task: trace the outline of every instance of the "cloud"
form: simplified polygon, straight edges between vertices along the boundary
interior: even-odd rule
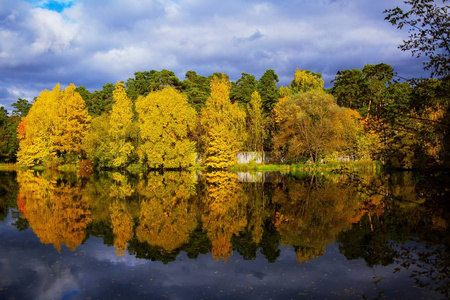
[[[75,0],[56,1],[9,1],[0,13],[0,38],[5,42],[0,44],[0,88],[18,87],[26,91],[34,90],[36,97],[41,89],[54,87],[55,83],[85,85],[89,90],[99,89],[108,82],[116,82],[133,76],[133,72],[164,68],[172,70],[183,80],[185,71],[193,70],[202,75],[209,75],[215,72],[226,72],[232,80],[237,80],[242,72],[250,73],[259,78],[266,69],[274,69],[280,78],[280,84],[288,85],[297,67],[323,73],[326,86],[339,70],[363,67],[367,63],[380,62],[391,63],[395,70],[404,76],[423,74],[421,62],[396,49],[406,34],[399,31],[384,20],[383,10],[400,4],[402,0],[366,2],[344,0],[334,1],[326,0],[314,1],[302,0],[258,1],[160,0],[156,1],[144,0]],[[17,99],[4,97],[1,102],[9,105]],[[52,5],[63,7],[63,9],[52,8]]]

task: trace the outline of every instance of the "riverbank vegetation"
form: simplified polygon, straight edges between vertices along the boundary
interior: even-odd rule
[[[301,164],[336,163],[340,161],[376,160],[395,168],[407,168],[448,167],[448,122],[450,80],[446,78],[399,83],[394,80],[394,70],[386,64],[367,65],[361,70],[346,70],[338,73],[331,89],[325,91],[320,74],[297,69],[290,87],[280,87],[271,101],[262,84],[254,80],[249,86],[242,84],[252,75],[244,74],[239,84],[231,82],[226,74],[215,74],[201,81],[206,92],[202,101],[194,100],[187,83],[178,85],[171,84],[175,75],[167,70],[147,72],[144,80],[136,72],[136,78],[117,83],[111,91],[109,106],[93,102],[103,98],[71,85],[62,91],[58,84],[52,91],[44,91],[37,97],[28,113],[17,110],[9,118],[3,110],[2,129],[5,133],[1,159],[5,163],[17,161],[20,166],[41,166],[49,168],[78,165],[81,160],[89,159],[95,168],[125,169],[129,166],[151,169],[178,169],[198,165],[211,169],[229,168],[237,164],[236,153],[248,151],[271,153],[271,164],[294,165]],[[92,107],[104,105],[105,110],[96,116]],[[139,80],[139,87],[150,87],[149,91],[133,90]],[[152,81],[161,82],[159,86],[152,86]],[[276,85],[277,77],[273,76],[272,83]],[[268,74],[277,75],[269,69]]]

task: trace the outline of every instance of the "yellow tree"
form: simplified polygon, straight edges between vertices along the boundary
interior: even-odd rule
[[[183,168],[192,164],[194,160],[195,144],[188,139],[188,133],[193,130],[196,122],[196,112],[189,104],[186,95],[182,94],[168,85],[161,91],[150,92],[146,97],[140,97],[136,103],[136,110],[139,115],[138,121],[142,143],[139,148],[138,152],[141,160],[146,161],[149,167],[154,168]]]
[[[250,102],[248,105],[248,112],[249,132],[247,141],[247,145],[248,149],[252,151],[263,152],[264,140],[266,136],[265,125],[265,119],[263,115],[262,102],[259,94],[256,90],[251,96]]]
[[[292,96],[276,105],[276,116],[278,131],[274,139],[274,147],[276,154],[281,160],[295,162],[299,160],[303,157],[309,158],[313,162],[317,162],[321,156],[340,150],[344,150],[348,145],[348,141],[355,140],[350,135],[356,132],[349,129],[351,124],[358,124],[352,119],[354,114],[349,114],[347,109],[338,107],[333,96],[329,95],[322,91],[312,91],[307,93],[297,94]]]
[[[78,156],[81,152],[81,143],[88,131],[90,120],[86,110],[84,101],[78,93],[74,91],[75,86],[72,84],[63,91],[60,90],[60,86],[58,83],[52,91],[42,91],[30,110],[26,118],[20,123],[27,126],[21,126],[18,136],[20,140],[19,145],[18,160],[19,164],[29,166],[37,162],[45,162],[50,160],[55,156],[60,156],[67,157],[67,154]]]
[[[112,165],[115,167],[122,167],[127,163],[134,149],[134,147],[131,142],[131,134],[133,125],[132,120],[133,116],[131,100],[127,97],[125,87],[123,82],[118,82],[115,86],[113,93],[113,97],[114,103],[109,118],[109,143],[110,153],[112,157]]]
[[[110,147],[109,140],[110,123],[108,114],[103,114],[99,116],[92,119],[91,125],[87,135],[84,140],[82,145],[83,149],[86,153],[88,158],[92,161],[95,166],[104,167],[110,167],[112,163],[113,158]]]
[[[22,124],[25,124],[23,132],[19,132],[18,138],[20,139],[19,144],[19,150],[17,156],[19,165],[23,165],[30,166],[37,162],[41,162],[50,159],[50,155],[52,151],[51,135],[52,135],[52,120],[55,115],[55,112],[60,92],[60,86],[58,83],[52,91],[45,90],[41,92],[39,96],[33,104],[26,118],[22,120]]]
[[[204,150],[204,162],[205,166],[213,168],[226,168],[236,164],[236,154],[242,147],[243,142],[246,138],[245,127],[245,112],[239,107],[237,103],[232,104],[229,97],[230,91],[230,83],[228,77],[224,75],[220,77],[215,75],[210,83],[211,91],[210,96],[206,102],[206,107],[202,110],[200,123],[204,130],[203,140]]]
[[[62,155],[65,154],[72,154],[79,155],[81,152],[81,144],[88,132],[91,118],[88,114],[83,98],[75,90],[75,85],[71,84],[59,95],[59,102],[56,108],[56,113],[54,117],[52,138],[53,150]]]
[[[308,70],[301,70],[297,68],[294,75],[294,79],[290,85],[290,89],[292,94],[301,93],[317,90],[323,90],[324,82],[322,78],[320,73],[314,73]]]

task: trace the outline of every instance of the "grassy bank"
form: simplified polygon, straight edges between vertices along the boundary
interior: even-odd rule
[[[248,163],[250,164],[239,164],[231,168],[231,171],[238,172],[281,172],[285,173],[296,172],[323,172],[342,171],[375,172],[379,171],[381,167],[379,163],[372,161],[355,161],[351,162],[334,163],[320,164],[298,164],[286,165],[264,164]],[[79,172],[79,166],[74,164],[67,164],[65,165],[59,165],[53,168],[61,172]],[[127,167],[126,170],[131,173],[144,173],[149,170],[146,166],[139,164],[135,164]],[[25,169],[17,164],[0,164],[0,171],[15,171]],[[188,168],[187,171],[206,170],[205,168],[199,165],[195,165]],[[45,166],[36,166],[29,169],[40,170],[45,170]]]
[[[232,171],[243,172],[265,172],[276,171],[288,173],[291,172],[322,172],[343,171],[376,172],[380,170],[381,166],[380,164],[374,161],[355,161],[351,162],[341,162],[321,164],[310,164],[306,163],[302,164],[283,165],[279,165],[251,164],[239,164],[232,168]]]

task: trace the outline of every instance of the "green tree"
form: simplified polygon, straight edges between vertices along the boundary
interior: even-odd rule
[[[350,70],[338,71],[335,79],[332,80],[333,86],[331,89],[331,94],[335,96],[338,105],[348,107],[360,111],[364,106],[363,98],[365,97],[363,88],[364,84],[364,76],[361,69],[354,69]]]
[[[168,86],[161,91],[150,92],[146,97],[139,98],[136,103],[136,110],[139,115],[139,120],[140,136],[142,140],[139,150],[139,155],[143,161],[146,161],[149,167],[156,168],[183,168],[193,164],[194,158],[195,144],[188,139],[188,132],[194,129],[196,118],[196,112],[188,103],[187,96]]]
[[[245,107],[249,103],[252,96],[252,93],[256,90],[257,82],[254,76],[246,73],[242,73],[240,78],[235,82],[231,84],[230,98],[233,103],[237,102]]]
[[[7,112],[4,107],[0,107],[0,162],[14,162],[18,146],[18,143],[16,131],[18,123],[17,118],[9,117]]]
[[[15,108],[12,113],[12,116],[20,118],[22,117],[26,117],[26,116],[31,108],[32,104],[33,103],[29,103],[26,99],[18,98],[18,100],[14,103],[11,105]]]
[[[338,104],[347,107],[358,110],[359,113],[367,118],[372,117],[380,119],[385,107],[388,96],[387,89],[389,85],[393,83],[394,69],[389,65],[381,63],[376,65],[365,65],[362,70],[355,69],[342,71],[338,72],[336,78],[331,82],[335,83],[331,89],[331,93],[336,97]]]
[[[270,114],[275,105],[278,101],[280,95],[279,90],[277,86],[277,82],[279,81],[278,76],[272,69],[270,69],[265,71],[265,72],[259,80],[257,86],[257,90],[261,97],[265,114]]]
[[[430,59],[424,63],[424,70],[431,70],[431,76],[445,76],[450,75],[450,13],[449,15],[450,6],[445,4],[448,0],[437,1],[431,0],[404,0],[404,4],[408,5],[409,10],[405,11],[398,7],[383,11],[388,15],[384,18],[399,29],[408,28],[409,38],[402,43],[399,47],[402,51],[411,51],[413,55],[419,57],[423,54]],[[441,4],[435,3],[440,1]]]
[[[182,91],[187,95],[189,104],[196,109],[198,113],[205,105],[206,101],[208,98],[210,93],[209,78],[204,76],[199,75],[194,71],[187,71],[185,75],[186,79],[182,81]]]
[[[78,87],[74,90],[79,93],[84,100],[90,116],[98,116],[106,112],[110,112],[113,102],[113,96],[114,86],[112,83],[108,83],[103,86],[102,90],[98,91],[97,90],[91,93],[83,86]]]
[[[134,101],[140,96],[146,96],[152,91],[156,91],[161,90],[168,85],[177,89],[181,89],[182,85],[181,81],[177,77],[174,72],[164,69],[160,71],[153,70],[144,72],[135,72],[135,78],[129,78],[126,83],[127,89],[127,95]]]

